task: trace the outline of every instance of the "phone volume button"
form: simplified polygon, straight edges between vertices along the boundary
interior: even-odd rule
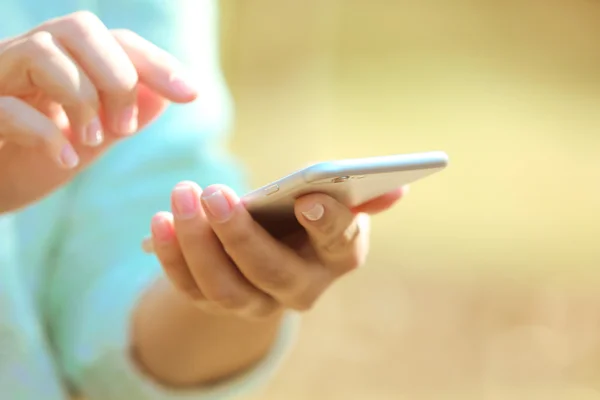
[[[279,185],[275,184],[274,184],[265,188],[264,191],[265,195],[269,196],[279,191]]]

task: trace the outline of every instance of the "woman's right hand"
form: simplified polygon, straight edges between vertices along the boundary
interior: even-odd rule
[[[22,207],[39,199],[68,181],[118,139],[132,135],[159,115],[170,101],[183,103],[193,101],[197,94],[191,83],[185,80],[181,66],[172,56],[129,30],[108,30],[96,16],[88,12],[79,12],[67,16],[51,20],[23,35],[0,42],[0,214]]]

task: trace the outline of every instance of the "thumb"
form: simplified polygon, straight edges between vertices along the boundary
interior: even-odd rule
[[[296,216],[299,222],[306,230],[317,256],[324,264],[345,272],[362,264],[366,256],[367,244],[368,216],[364,214],[356,215],[348,208],[331,197],[323,194],[311,194],[297,199],[295,207]]]
[[[14,173],[0,173],[0,213],[17,209],[38,200],[75,177],[81,170],[86,168],[114,144],[125,137],[119,135],[107,134],[104,141],[99,146],[93,147],[83,145],[77,140],[73,140],[72,144],[79,157],[79,163],[76,168],[68,169],[58,167],[54,159],[48,156],[45,149],[30,148],[26,149],[13,143],[0,143],[0,171],[14,171]],[[139,112],[138,116],[140,129],[146,126],[159,116],[168,105],[168,101],[140,84],[138,99]],[[67,138],[73,138],[67,127],[63,127],[63,132]]]

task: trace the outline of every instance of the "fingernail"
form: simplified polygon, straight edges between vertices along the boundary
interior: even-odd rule
[[[303,216],[307,219],[311,221],[316,221],[320,219],[321,219],[324,214],[324,208],[322,204],[317,203],[313,205],[313,207],[306,211],[302,211]]]
[[[402,186],[402,195],[407,195],[410,191],[410,185],[406,185]]]
[[[84,139],[84,143],[90,146],[97,146],[101,144],[103,140],[102,127],[99,119],[96,116],[88,125],[85,130],[84,135],[85,135]]]
[[[154,245],[152,237],[147,237],[143,239],[141,246],[143,251],[147,253],[153,253],[154,251]]]
[[[173,90],[177,92],[180,96],[185,97],[191,97],[197,95],[197,91],[193,84],[191,83],[190,79],[185,79],[179,76],[173,76],[170,81],[170,85]]]
[[[173,192],[175,216],[179,219],[189,219],[197,215],[199,204],[197,196],[194,190],[190,186],[186,185],[182,185],[176,187]]]
[[[202,201],[208,213],[210,213],[217,221],[222,222],[226,221],[229,217],[231,213],[232,208],[229,202],[221,190],[219,190],[207,196],[202,196]]]
[[[79,157],[70,143],[66,143],[62,149],[60,155],[60,161],[62,165],[68,168],[72,168],[76,167],[79,163]]]
[[[118,129],[119,133],[125,135],[132,134],[136,132],[138,128],[138,107],[135,105],[131,105],[124,109],[121,113],[118,123]]]
[[[173,232],[172,226],[170,222],[163,216],[159,215],[155,215],[151,221],[151,225],[152,233],[154,237],[162,242],[168,241],[172,238]]]

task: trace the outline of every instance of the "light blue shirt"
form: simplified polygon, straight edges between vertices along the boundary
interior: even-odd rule
[[[70,184],[39,203],[17,214],[0,216],[0,398],[14,400],[66,400],[71,392],[79,393],[90,400],[131,400],[220,399],[239,394],[264,381],[274,372],[291,339],[294,324],[291,319],[283,323],[280,336],[272,351],[259,365],[241,376],[210,388],[182,391],[162,387],[141,373],[129,357],[128,329],[131,312],[141,294],[161,273],[157,259],[140,251],[140,241],[148,232],[150,218],[155,212],[169,208],[170,189],[179,181],[189,179],[201,184],[226,183],[239,190],[244,189],[239,170],[223,149],[222,142],[229,127],[231,104],[219,66],[216,30],[217,10],[213,0],[62,0],[5,0],[0,3],[0,36],[5,37],[22,33],[47,19],[82,9],[93,11],[111,28],[129,28],[176,55],[199,77],[200,97],[194,104],[172,107],[156,122],[141,134],[118,145]]]

